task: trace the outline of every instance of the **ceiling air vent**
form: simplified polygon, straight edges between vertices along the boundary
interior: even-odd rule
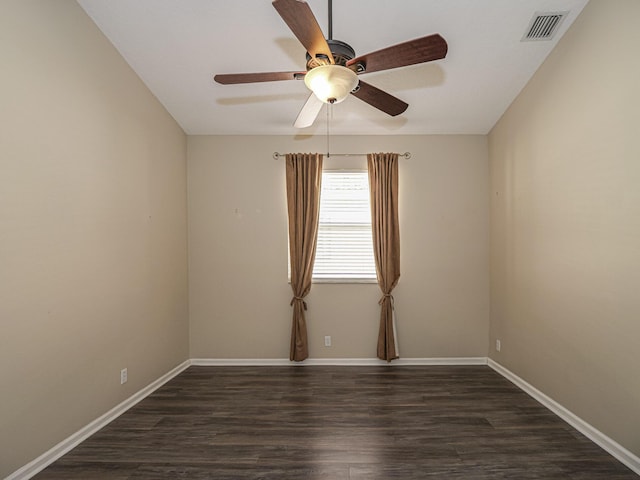
[[[551,40],[557,31],[560,25],[569,12],[563,11],[565,12],[536,12],[528,26],[525,34],[522,39],[522,41],[530,41]]]

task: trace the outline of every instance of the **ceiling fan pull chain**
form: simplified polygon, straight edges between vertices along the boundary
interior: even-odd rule
[[[327,158],[330,158],[330,137],[329,124],[330,120],[329,115],[329,110],[333,107],[329,104],[327,104],[326,107],[326,128],[327,148]]]

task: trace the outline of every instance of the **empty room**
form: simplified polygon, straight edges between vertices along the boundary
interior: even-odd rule
[[[0,463],[0,477],[7,480],[138,479],[631,479],[640,477],[640,48],[639,0],[4,0],[0,4]]]

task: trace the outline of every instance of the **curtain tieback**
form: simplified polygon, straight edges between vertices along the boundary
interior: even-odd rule
[[[307,308],[307,305],[303,297],[294,296],[291,301],[290,304],[292,307],[296,300],[301,301],[304,309],[306,312]]]
[[[379,301],[379,305],[382,305],[385,299],[385,298],[389,298],[391,302],[392,306],[394,303],[394,296],[389,293],[385,293],[381,298]]]

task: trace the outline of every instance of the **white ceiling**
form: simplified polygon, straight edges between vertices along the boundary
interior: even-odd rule
[[[525,85],[589,0],[333,0],[333,38],[349,43],[359,55],[434,33],[442,34],[450,48],[445,59],[429,63],[363,75],[364,80],[409,103],[408,111],[397,117],[391,117],[352,96],[332,107],[330,126],[333,134],[486,134]],[[248,134],[281,135],[325,133],[326,114],[323,110],[313,126],[302,130],[294,129],[293,123],[309,93],[302,81],[286,81],[237,85],[219,85],[211,79],[215,73],[267,72],[305,70],[305,51],[268,0],[77,0],[187,134]],[[526,42],[520,41],[535,12],[570,11],[553,40]],[[307,0],[325,34],[328,26],[327,0]]]

